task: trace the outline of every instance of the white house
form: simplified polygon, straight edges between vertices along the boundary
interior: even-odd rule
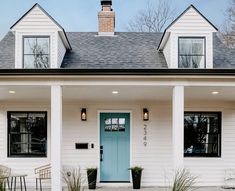
[[[224,179],[226,170],[235,168],[235,49],[226,48],[217,37],[217,28],[211,23],[192,5],[184,12],[162,33],[137,33],[115,32],[115,14],[111,6],[112,0],[101,0],[102,8],[98,15],[99,21],[99,31],[95,33],[67,32],[41,7],[37,3],[14,24],[0,43],[0,164],[10,167],[14,172],[28,175],[26,181],[28,187],[35,187],[35,180],[34,169],[39,166],[51,163],[52,169],[51,191],[57,191],[62,190],[61,172],[64,166],[80,166],[83,170],[90,167],[98,167],[98,183],[103,186],[118,184],[129,186],[131,180],[128,168],[136,165],[144,167],[142,182],[144,186],[165,186],[168,180],[166,178],[172,170],[184,167],[189,169],[194,174],[198,176],[198,186],[221,186],[225,184]]]

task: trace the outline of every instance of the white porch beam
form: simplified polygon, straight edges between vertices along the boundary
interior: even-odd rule
[[[183,167],[184,155],[184,86],[175,86],[173,87],[172,106],[172,135],[173,155],[173,167],[174,169],[181,168]]]
[[[51,164],[52,168],[51,175],[52,179],[51,180],[51,191],[61,191],[62,189],[61,176],[61,165],[62,167],[61,160],[62,140],[62,87],[58,85],[53,85],[55,86],[51,86]]]

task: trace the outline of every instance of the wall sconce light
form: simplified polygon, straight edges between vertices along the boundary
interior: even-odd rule
[[[87,115],[86,108],[82,108],[81,111],[81,120],[83,121],[87,121]]]
[[[148,121],[149,119],[149,112],[147,108],[144,108],[143,111],[143,119],[144,121]]]

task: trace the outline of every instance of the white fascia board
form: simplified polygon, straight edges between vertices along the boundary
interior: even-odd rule
[[[165,32],[165,33],[161,42],[160,46],[159,47],[159,51],[162,51],[164,48],[168,40],[169,40],[170,32]]]

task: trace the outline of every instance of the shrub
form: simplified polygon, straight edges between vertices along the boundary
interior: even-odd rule
[[[82,185],[82,178],[81,174],[80,169],[72,169],[70,172],[66,171],[63,172],[63,180],[67,186],[68,190],[69,191],[83,191],[84,189],[84,187]]]
[[[192,191],[197,189],[193,187],[195,185],[197,177],[193,176],[190,172],[191,171],[184,169],[180,169],[182,170],[177,170],[174,176],[174,180],[173,184],[172,191]]]
[[[5,187],[6,181],[8,179],[6,179],[9,175],[8,168],[1,166],[0,169],[0,191],[5,191]]]
[[[133,171],[135,173],[139,173],[143,171],[143,168],[139,166],[135,166],[129,169],[129,170]]]

